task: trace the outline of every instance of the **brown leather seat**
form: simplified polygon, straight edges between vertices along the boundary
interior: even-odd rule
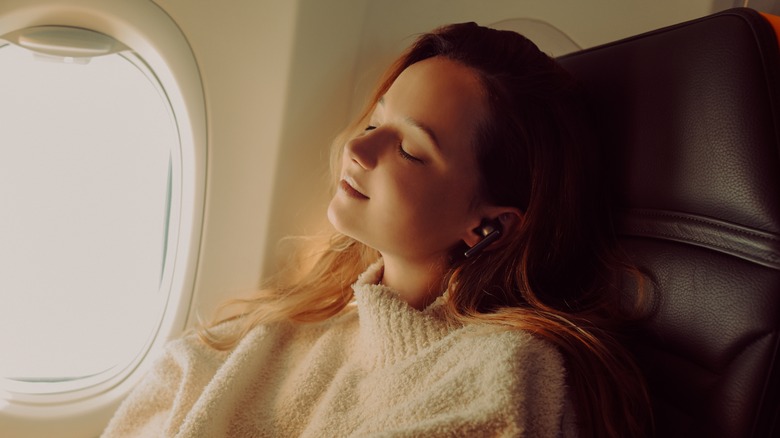
[[[637,265],[648,271],[658,298],[657,311],[630,336],[630,345],[648,379],[656,420],[657,437],[780,437],[780,358],[777,353],[780,340],[780,55],[775,33],[765,18],[754,10],[738,8],[566,56],[559,60],[582,82],[592,98],[610,169],[609,175],[621,243]]]

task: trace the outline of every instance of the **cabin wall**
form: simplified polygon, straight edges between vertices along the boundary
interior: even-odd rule
[[[326,2],[311,0],[233,0],[227,3],[204,0],[155,0],[176,21],[190,42],[201,71],[206,99],[208,126],[208,181],[201,252],[189,326],[197,323],[198,318],[210,319],[215,307],[227,298],[256,288],[263,270],[272,271],[278,240],[284,235],[309,231],[311,222],[319,225],[327,192],[324,185],[330,139],[347,118],[353,71],[362,27],[364,1],[354,0],[333,0]]]

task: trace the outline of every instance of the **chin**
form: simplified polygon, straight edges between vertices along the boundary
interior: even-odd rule
[[[355,235],[354,231],[354,227],[349,226],[349,221],[345,221],[343,215],[339,211],[338,207],[334,206],[334,201],[332,201],[327,210],[327,216],[328,220],[335,230],[340,233],[348,236],[354,239],[359,240]]]
[[[327,218],[331,225],[338,231],[344,233],[343,227],[343,223],[337,212],[337,207],[334,206],[334,200],[332,200],[327,210]]]

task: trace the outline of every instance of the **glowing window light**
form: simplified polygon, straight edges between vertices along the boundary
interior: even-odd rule
[[[171,191],[177,188],[170,171],[179,143],[175,121],[168,102],[154,78],[134,55],[117,53],[91,58],[40,56],[10,44],[0,47],[0,378],[21,384],[25,392],[58,392],[86,385],[94,376],[117,373],[141,353],[158,326],[168,292],[160,288],[165,266]]]

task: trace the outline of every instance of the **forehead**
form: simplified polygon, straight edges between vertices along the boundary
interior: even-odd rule
[[[394,82],[385,95],[380,106],[387,116],[412,125],[416,124],[424,126],[431,130],[443,149],[470,144],[479,123],[486,113],[484,92],[477,73],[463,64],[441,57],[434,57],[413,64],[405,69]]]

